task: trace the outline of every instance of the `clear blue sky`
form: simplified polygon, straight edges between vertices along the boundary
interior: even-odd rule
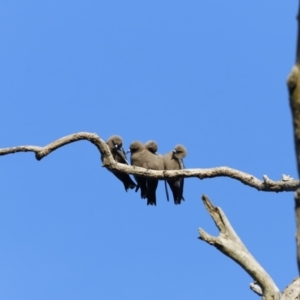
[[[152,138],[158,142],[160,154],[168,152],[178,143],[184,144],[189,151],[185,161],[186,168],[200,168],[228,166],[250,173],[260,178],[265,174],[278,181],[283,173],[297,178],[288,95],[285,81],[295,59],[297,1],[74,1],[19,1],[0,2],[1,114],[0,147],[23,145],[44,145],[63,136],[80,131],[95,132],[105,140],[112,134],[122,135],[126,149],[133,140],[147,141]],[[295,224],[293,206],[293,193],[273,193],[259,192],[234,180],[223,178],[201,180],[187,179],[185,186],[185,202],[179,206],[167,202],[162,183],[157,190],[158,206],[150,207],[132,191],[125,193],[122,184],[101,166],[99,153],[93,145],[83,141],[63,147],[38,163],[31,152],[0,157],[0,192],[0,298],[8,300],[97,299],[233,299],[258,299],[248,286],[252,280],[240,267],[212,247],[197,239],[199,226],[214,235],[218,232],[199,198],[206,193],[216,205],[221,206],[247,247],[282,289],[297,276],[295,246]]]

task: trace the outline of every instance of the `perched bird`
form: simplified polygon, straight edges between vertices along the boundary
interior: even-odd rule
[[[187,151],[185,147],[181,145],[176,145],[173,151],[169,152],[163,156],[165,170],[179,170],[184,169],[183,158],[187,155]],[[176,204],[180,204],[182,199],[183,201],[184,199],[183,194],[184,182],[184,178],[168,178],[167,181],[170,187],[173,194],[174,202]],[[167,192],[167,198],[169,202],[168,194]]]
[[[144,160],[146,150],[144,145],[140,142],[136,141],[132,143],[131,143],[129,152],[131,153],[131,163],[134,167],[135,166],[145,167]],[[137,183],[136,192],[140,187],[141,191],[141,198],[143,199],[147,198],[147,185],[146,178],[134,175],[134,177]]]
[[[149,140],[149,141],[145,143],[145,148],[149,151],[154,154],[157,154],[158,146],[156,142],[152,140]]]
[[[152,140],[149,140],[149,141],[145,143],[145,148],[149,151],[154,154],[158,154],[156,153],[158,148],[158,147],[156,142]],[[139,188],[139,184],[138,186],[137,184],[136,189],[135,191],[137,192]],[[130,153],[130,150],[129,151]]]
[[[108,146],[115,161],[119,163],[128,164],[129,164],[126,158],[126,156],[125,151],[124,151],[122,146],[123,142],[121,137],[117,135],[113,135],[108,139],[106,143]],[[136,185],[129,175],[118,171],[112,170],[114,171],[111,171],[118,179],[122,181],[126,192],[129,188],[132,189],[136,187]],[[101,154],[101,159],[103,163],[103,157]]]
[[[131,163],[132,165],[154,170],[164,170],[164,162],[162,158],[158,155],[154,154],[147,149],[141,142],[135,141],[130,145],[131,159]],[[147,198],[147,205],[156,205],[156,191],[158,183],[157,179],[150,178],[146,178],[135,176],[136,181],[141,189],[141,198]]]
[[[163,156],[161,154],[157,154],[158,148],[158,146],[156,142],[152,140],[149,140],[149,141],[145,143],[145,146],[147,150],[156,155],[161,159],[163,159]],[[167,195],[167,199],[169,199],[169,196],[167,186],[167,182],[168,181],[164,180],[166,195]],[[137,188],[138,190],[138,187]]]
[[[156,158],[158,161],[159,170],[164,170],[164,164],[163,157],[162,155],[157,153],[158,149],[158,146],[156,142],[152,140],[149,141],[145,143],[145,148],[149,151],[155,155],[156,155]],[[155,182],[157,183],[151,182],[148,184],[154,187],[150,190],[156,190],[158,183],[158,181]],[[167,190],[166,183],[166,179],[165,182],[166,193],[168,192]],[[154,195],[155,197],[155,194]]]

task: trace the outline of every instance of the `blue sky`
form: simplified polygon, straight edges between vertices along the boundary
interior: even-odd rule
[[[231,167],[261,177],[266,175],[275,180],[281,179],[281,173],[297,177],[288,97],[285,81],[295,59],[297,1],[73,1],[0,1],[1,115],[0,147],[23,145],[44,145],[63,136],[80,131],[94,132],[105,140],[112,134],[122,135],[126,149],[133,140],[147,141],[152,138],[158,142],[160,153],[166,153],[180,142],[189,150],[185,162],[186,168]],[[222,178],[199,180],[193,178],[186,180],[184,193],[186,201],[179,207],[167,202],[162,183],[157,190],[158,206],[150,207],[132,191],[125,193],[122,184],[101,166],[99,154],[94,146],[84,141],[63,147],[37,163],[32,152],[1,157],[0,222],[0,299],[200,299],[233,299],[258,299],[249,289],[250,277],[237,265],[212,247],[197,239],[199,226],[213,235],[218,232],[199,198],[206,193],[215,205],[222,207],[238,234],[252,253],[273,278],[281,290],[297,276],[295,245],[295,224],[293,206],[293,193],[273,193],[259,192],[232,179]]]

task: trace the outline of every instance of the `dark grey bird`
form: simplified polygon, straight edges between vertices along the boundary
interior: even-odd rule
[[[151,140],[147,142],[146,142],[145,146],[147,150],[154,154],[161,156],[159,157],[163,159],[162,155],[158,154],[157,154],[158,146],[156,142],[152,140]],[[167,199],[169,202],[169,195],[167,185],[167,180],[164,180],[165,188]],[[138,191],[138,187],[137,185],[137,189]]]
[[[163,157],[162,155],[157,153],[158,149],[158,146],[156,142],[152,140],[149,141],[145,143],[145,148],[153,154],[157,156],[156,157],[159,162],[158,161],[159,170],[164,170],[164,164]],[[156,191],[156,189],[158,184],[158,180],[156,183],[156,187],[154,183],[150,182],[149,185],[153,185],[153,189],[154,187]],[[166,184],[166,180],[165,182],[165,186],[167,195],[168,198],[168,193]]]
[[[126,158],[126,154],[122,146],[123,142],[121,137],[117,135],[112,135],[106,142],[110,150],[113,157],[116,162],[125,164],[129,164]],[[136,185],[129,175],[118,171],[113,170],[115,171],[111,171],[123,184],[126,191],[130,188],[131,189],[135,188],[137,186]],[[103,163],[103,158],[101,154],[101,159]]]
[[[146,145],[144,145],[147,150],[154,154],[157,154],[158,146],[156,142],[152,140],[149,141],[144,144]],[[139,184],[138,186],[137,184],[136,189],[135,191],[137,192],[139,188]]]
[[[145,167],[144,160],[146,150],[144,145],[140,142],[136,141],[132,143],[131,143],[129,152],[131,153],[131,164],[134,166]],[[134,175],[134,177],[137,183],[136,192],[140,187],[141,191],[141,198],[146,200],[147,196],[147,185],[146,178]]]
[[[149,141],[145,143],[145,146],[147,150],[156,155],[161,159],[163,159],[163,156],[162,155],[157,153],[158,149],[158,146],[156,142],[152,140],[149,140]],[[164,179],[165,188],[167,199],[169,199],[169,197],[167,185],[167,181],[165,180]]]
[[[130,145],[131,159],[131,163],[132,165],[154,170],[164,170],[164,163],[163,158],[159,156],[154,154],[147,149],[141,142],[135,141]],[[156,191],[158,184],[158,180],[151,178],[146,178],[135,176],[136,182],[137,180],[138,185],[141,189],[141,198],[147,198],[147,205],[156,205]]]
[[[145,148],[149,151],[154,154],[157,154],[158,148],[158,146],[156,142],[152,140],[149,140],[149,141],[145,143]]]
[[[173,151],[169,152],[163,156],[165,170],[179,170],[184,169],[183,158],[187,155],[187,151],[185,147],[181,145],[176,145]],[[171,179],[167,179],[167,181],[169,185],[173,195],[174,203],[176,204],[180,204],[182,200],[184,200],[183,194],[184,182],[184,178],[169,178]],[[167,199],[169,202],[168,194],[167,192]]]

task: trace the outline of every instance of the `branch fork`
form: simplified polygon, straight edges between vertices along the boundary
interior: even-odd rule
[[[278,288],[269,275],[255,259],[250,253],[236,233],[221,208],[215,207],[206,195],[203,195],[202,198],[205,208],[211,216],[220,232],[219,236],[215,237],[210,235],[202,229],[199,229],[199,238],[204,241],[215,247],[224,254],[236,262],[255,280],[254,287],[257,293],[263,294],[263,300],[279,300],[281,296]]]

